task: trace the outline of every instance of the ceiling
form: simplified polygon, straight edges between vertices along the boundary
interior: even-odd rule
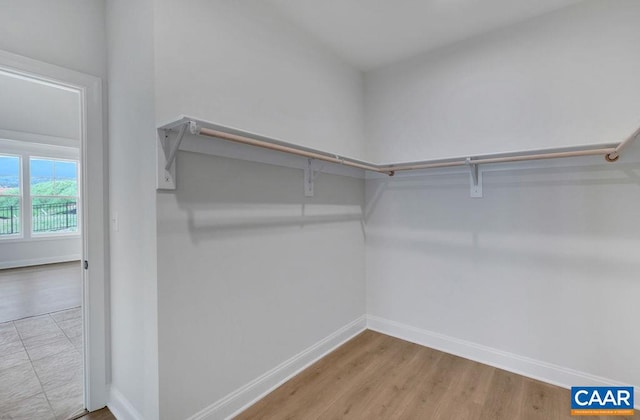
[[[365,71],[413,56],[426,51],[511,24],[576,3],[582,0],[369,0],[266,0],[288,19],[318,40],[356,68]]]
[[[80,96],[78,91],[54,85],[0,70],[0,127],[5,130],[44,135],[74,140],[80,140]]]

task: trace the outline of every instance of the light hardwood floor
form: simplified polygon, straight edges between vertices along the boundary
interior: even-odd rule
[[[11,321],[80,306],[82,302],[82,271],[80,261],[12,269],[0,269],[0,322]]]
[[[109,409],[105,407],[105,408],[90,413],[86,413],[86,414],[78,418],[78,420],[116,420],[115,416],[111,413]]]
[[[238,416],[237,419],[404,419],[537,420],[576,419],[570,415],[570,394],[568,390],[468,360],[371,331],[365,331],[294,377]],[[626,418],[640,419],[637,411],[634,417],[610,417],[618,420]],[[592,419],[609,417],[587,417]]]

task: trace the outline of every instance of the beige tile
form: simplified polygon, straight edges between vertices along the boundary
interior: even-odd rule
[[[82,326],[82,319],[80,318],[74,318],[72,319],[68,319],[63,321],[59,321],[58,324],[59,327],[64,330],[64,329],[69,328],[75,327]]]
[[[66,337],[62,330],[59,329],[56,331],[31,337],[23,339],[23,343],[26,349],[37,347],[57,341],[61,339],[65,339]]]
[[[10,331],[15,331],[15,328],[12,321],[8,321],[10,322],[6,322],[0,323],[0,335],[5,332]]]
[[[84,410],[83,395],[83,389],[82,378],[76,378],[78,379],[60,386],[45,386],[45,393],[54,411],[56,419],[65,420],[72,417],[76,414],[80,414]]]
[[[53,313],[50,314],[53,319],[58,323],[64,321],[72,319],[77,319],[82,317],[81,307],[76,307],[78,308],[74,308]]]
[[[82,326],[76,326],[63,330],[67,337],[71,339],[72,338],[82,336],[83,332]]]
[[[17,320],[14,321],[14,324],[19,331],[25,328],[32,328],[45,325],[54,324],[56,323],[53,320],[49,314],[41,315],[37,316],[29,317]]]
[[[56,416],[56,420],[68,420],[76,417],[85,413],[85,409],[81,406],[85,405],[82,402],[80,405],[81,408],[77,409],[78,405],[73,403],[67,406],[56,408],[61,411],[55,412]]]
[[[2,371],[2,380],[0,380],[0,400],[1,404],[12,405],[19,401],[43,392],[37,377],[31,364],[22,364]]]
[[[23,348],[21,351],[7,354],[0,353],[0,371],[20,365],[24,363],[30,363],[29,358],[25,350]]]
[[[84,342],[83,337],[81,334],[80,336],[72,337],[70,340],[71,342],[78,351],[83,352],[83,348]]]
[[[58,325],[66,335],[70,338],[76,337],[82,335],[82,320],[80,317],[75,319],[71,319],[64,321],[59,322]]]
[[[27,339],[28,338],[55,332],[59,330],[58,326],[48,314],[35,317],[27,318],[20,320],[14,321],[15,326],[23,339]]]
[[[24,347],[21,340],[18,337],[18,339],[11,341],[0,343],[0,354],[6,355],[14,353],[19,352],[24,349]]]
[[[55,417],[51,408],[45,397],[44,392],[11,404],[3,405],[0,401],[0,419],[23,420],[53,420]]]
[[[74,349],[50,356],[32,362],[35,370],[42,385],[51,388],[51,387],[62,386],[68,383],[83,377],[82,360],[82,355]]]
[[[69,339],[63,336],[63,338],[55,340],[43,345],[32,347],[28,347],[27,351],[31,360],[35,361],[51,356],[56,355],[60,353],[71,351],[78,351],[72,344]]]
[[[0,328],[0,345],[9,342],[15,341],[21,339],[17,331],[11,322],[7,323],[0,324],[3,328]]]

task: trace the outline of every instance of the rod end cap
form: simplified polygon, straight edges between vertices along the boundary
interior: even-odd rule
[[[608,162],[615,162],[619,159],[620,155],[616,152],[614,152],[605,155],[605,160]]]

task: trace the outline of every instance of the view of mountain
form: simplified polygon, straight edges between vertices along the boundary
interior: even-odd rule
[[[18,187],[19,183],[19,179],[18,176],[13,176],[9,175],[11,176],[0,176],[0,188],[4,189],[5,188],[11,188]]]
[[[33,185],[45,182],[51,182],[55,179],[56,181],[69,180],[73,180],[77,179],[76,163],[72,162],[56,161],[40,159],[30,159],[31,184]],[[19,186],[19,176],[20,166],[18,158],[10,156],[0,156],[0,189],[15,188]]]

